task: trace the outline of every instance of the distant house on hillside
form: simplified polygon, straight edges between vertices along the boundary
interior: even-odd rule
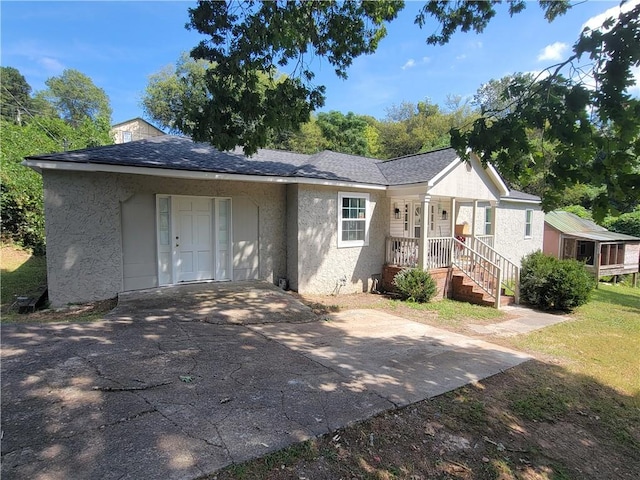
[[[113,125],[110,132],[116,144],[126,143],[132,141],[144,139],[165,135],[163,131],[159,129],[140,117],[135,118]]]
[[[598,279],[604,276],[627,274],[634,274],[634,285],[639,271],[640,251],[640,238],[624,234],[609,231],[590,220],[581,218],[574,214],[563,211],[554,211],[545,215],[544,237],[543,248],[544,253],[563,259],[574,259],[585,262],[586,268],[593,273]]]

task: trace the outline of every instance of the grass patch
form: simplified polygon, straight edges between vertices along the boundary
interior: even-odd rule
[[[1,269],[1,279],[0,286],[2,315],[0,319],[1,323],[43,323],[67,321],[80,322],[89,322],[100,319],[118,303],[116,298],[80,305],[73,306],[59,311],[46,310],[25,314],[19,314],[15,309],[10,309],[17,296],[24,295],[28,296],[38,293],[47,283],[46,256],[33,256],[30,252],[12,244],[2,244],[1,249],[0,265]]]
[[[505,316],[504,313],[494,308],[447,299],[443,299],[434,302],[424,303],[396,300],[389,300],[391,308],[397,309],[404,306],[410,309],[426,311],[437,313],[439,319],[452,323],[461,323],[470,320],[498,320]]]
[[[603,384],[617,389],[622,393],[629,395],[636,395],[640,394],[640,325],[640,289],[619,285],[602,285],[595,291],[591,302],[578,308],[573,316],[573,321],[562,323],[513,340],[513,345],[517,348],[543,353],[566,361],[568,370],[578,374],[589,375]]]
[[[46,258],[43,256],[33,256],[30,252],[14,245],[7,245],[3,244],[0,248],[1,277],[0,288],[0,298],[2,311],[5,311],[15,300],[16,296],[23,295],[28,295],[36,292],[40,288],[45,285],[47,281],[46,266]]]

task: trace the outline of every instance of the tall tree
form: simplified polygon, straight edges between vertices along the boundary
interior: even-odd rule
[[[48,89],[42,93],[48,101],[54,106],[62,118],[73,126],[78,126],[87,118],[94,120],[101,118],[110,121],[112,111],[108,97],[103,89],[96,86],[89,77],[74,69],[67,69],[58,77],[51,77],[45,83]]]
[[[542,205],[550,210],[562,202],[562,195],[567,186],[583,182],[605,187],[594,200],[594,217],[601,220],[608,211],[626,209],[640,202],[640,100],[630,95],[628,88],[634,84],[632,69],[640,66],[640,3],[632,8],[622,7],[617,17],[608,18],[601,27],[593,30],[585,29],[573,47],[573,53],[570,58],[550,68],[548,77],[542,79],[516,78],[509,84],[509,92],[518,99],[506,115],[502,111],[486,112],[468,132],[452,131],[452,143],[461,152],[468,147],[482,155],[483,160],[493,160],[502,172],[517,172],[523,170],[523,159],[533,159],[533,169],[543,170],[548,188]],[[535,161],[537,156],[551,148],[554,152],[550,163]],[[538,132],[538,142],[530,142],[531,128]],[[585,58],[591,62],[586,69],[576,64]],[[588,73],[585,81],[585,69]]]
[[[31,87],[27,82],[23,75],[14,67],[0,67],[0,115],[2,119],[12,122],[21,123],[21,115],[25,115],[30,106]]]
[[[322,112],[317,115],[317,124],[328,144],[327,148],[331,150],[355,155],[366,156],[372,156],[371,147],[369,143],[372,138],[367,136],[369,124],[364,116],[359,115],[349,112],[346,115],[337,111],[331,111],[327,113]]]
[[[356,57],[374,52],[386,32],[385,24],[395,19],[405,2],[395,0],[367,1],[348,0],[343,2],[321,1],[312,2],[279,0],[269,2],[200,0],[196,8],[189,8],[190,26],[209,37],[192,50],[192,57],[205,59],[217,64],[217,74],[210,73],[207,84],[211,98],[208,106],[196,119],[201,131],[194,132],[197,139],[210,141],[219,147],[227,149],[242,144],[246,153],[251,153],[266,142],[268,128],[283,128],[291,131],[308,120],[310,112],[324,105],[324,85],[314,85],[311,61],[318,57],[326,59],[340,77],[347,78],[347,69]],[[415,21],[422,27],[427,16],[435,16],[443,25],[441,35],[428,37],[428,43],[446,42],[456,29],[481,31],[495,14],[495,5],[502,0],[493,0],[485,2],[459,2],[434,1],[426,3]],[[259,88],[258,72],[270,75],[288,65],[293,65],[293,70],[284,82]],[[549,19],[567,9],[567,0],[556,2],[540,1]],[[511,15],[525,8],[524,0],[508,0]]]
[[[191,119],[193,112],[205,107],[209,99],[206,84],[207,71],[214,67],[211,63],[203,60],[194,60],[184,52],[174,67],[168,66],[150,76],[142,98],[142,106],[146,115],[157,124],[173,133],[181,133],[189,135],[193,132],[194,124]]]

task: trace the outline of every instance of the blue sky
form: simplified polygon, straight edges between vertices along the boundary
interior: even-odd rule
[[[428,46],[424,39],[437,28],[433,22],[421,30],[412,23],[421,3],[409,2],[398,19],[388,27],[388,34],[375,54],[356,59],[348,72],[348,80],[337,79],[329,65],[318,60],[313,63],[317,83],[327,85],[326,110],[351,111],[383,118],[387,108],[403,101],[417,102],[426,98],[443,105],[448,94],[471,96],[483,82],[517,71],[536,72],[566,57],[585,23],[610,8],[617,8],[619,1],[589,1],[577,5],[566,15],[551,23],[545,21],[537,2],[530,2],[526,11],[510,19],[504,11],[494,19],[483,34],[457,33],[447,46]],[[183,51],[188,51],[204,37],[183,27],[188,21],[187,9],[196,2],[15,2],[3,0],[0,4],[1,18],[1,65],[18,68],[35,91],[45,88],[45,80],[71,67],[87,75],[108,94],[112,105],[114,124],[143,114],[140,99],[149,75],[176,61]],[[637,85],[633,92],[640,92]]]

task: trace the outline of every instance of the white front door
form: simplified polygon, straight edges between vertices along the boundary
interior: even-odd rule
[[[173,257],[174,261],[174,281],[178,282],[213,279],[213,231],[212,227],[213,211],[213,202],[211,198],[201,197],[176,197],[174,202],[175,208],[174,224],[176,225],[175,232]]]
[[[225,198],[174,196],[170,195],[157,195],[157,241],[158,263],[158,285],[168,285],[182,282],[208,280],[232,280],[232,272],[231,199]]]

